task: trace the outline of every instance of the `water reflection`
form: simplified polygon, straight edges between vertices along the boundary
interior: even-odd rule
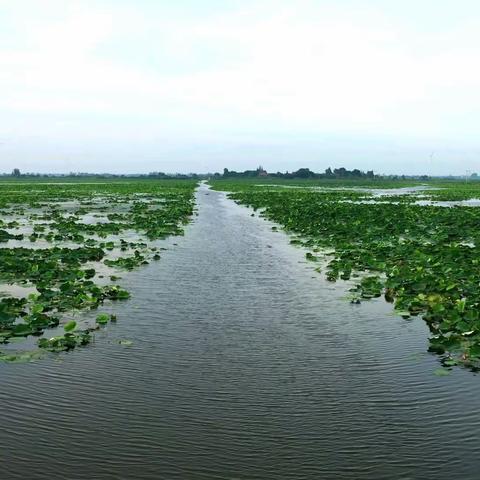
[[[199,214],[184,237],[169,240],[177,245],[164,252],[161,260],[126,276],[123,281],[134,296],[131,301],[115,306],[119,321],[98,335],[93,346],[37,363],[25,365],[0,364],[2,418],[0,422],[1,479],[338,479],[477,478],[480,413],[477,407],[480,389],[477,377],[459,368],[445,379],[431,374],[438,366],[436,357],[426,353],[427,328],[419,318],[408,322],[391,314],[390,306],[381,300],[354,306],[342,300],[347,284],[331,285],[304,260],[304,252],[290,245],[285,235],[216,192],[206,192],[204,185],[198,192]],[[123,338],[133,341],[130,347],[119,343]]]

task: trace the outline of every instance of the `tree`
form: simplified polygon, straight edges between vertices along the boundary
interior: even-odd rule
[[[334,175],[331,168],[329,166],[325,171],[325,175],[327,178],[331,178],[335,176]]]
[[[15,177],[20,177],[21,175],[21,173],[19,169],[18,168],[14,168],[12,172],[12,176]]]
[[[295,177],[293,178],[310,178],[315,176],[315,174],[307,168],[301,168],[291,174]]]

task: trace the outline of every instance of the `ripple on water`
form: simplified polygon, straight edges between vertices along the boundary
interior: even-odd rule
[[[271,224],[226,199],[224,195],[201,187],[197,195],[199,215],[175,247],[162,254],[162,260],[123,277],[133,299],[113,307],[120,321],[97,334],[93,346],[29,365],[0,364],[2,417],[0,432],[1,479],[12,479],[290,479],[356,479],[477,478],[480,413],[477,406],[480,390],[476,376],[457,368],[449,377],[435,377],[438,359],[426,352],[428,330],[420,318],[408,322],[391,313],[391,306],[380,300],[353,306],[342,299],[348,284],[330,285],[304,261],[304,251],[291,246],[285,234],[271,231]],[[132,346],[119,345],[120,338],[132,340]]]

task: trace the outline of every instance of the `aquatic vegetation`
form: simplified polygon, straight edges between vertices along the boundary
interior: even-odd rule
[[[431,332],[429,350],[442,356],[442,362],[448,368],[460,363],[476,370],[480,365],[480,209],[460,206],[449,207],[415,204],[409,196],[395,196],[394,201],[367,203],[359,201],[364,193],[337,190],[317,191],[307,188],[265,188],[242,182],[213,182],[214,188],[228,190],[232,199],[257,211],[263,216],[282,225],[286,231],[296,235],[294,241],[303,245],[315,253],[307,253],[307,260],[324,259],[327,280],[350,280],[355,283],[351,290],[355,302],[382,296],[404,317],[421,316],[427,323]],[[428,191],[428,196],[439,198],[480,198],[480,183],[466,186],[453,183],[437,185],[443,189]]]
[[[1,229],[0,230],[0,242],[6,242],[12,239],[17,240],[21,240],[23,239],[23,235],[19,234],[20,235],[16,235],[12,234],[5,230]]]
[[[0,353],[0,361],[12,363],[23,363],[32,362],[42,358],[44,354],[41,350],[35,350],[33,351],[28,351],[16,353]]]
[[[172,235],[181,235],[193,212],[196,182],[184,180],[150,181],[55,184],[36,182],[25,184],[0,183],[0,284],[18,286],[20,294],[23,288],[33,290],[28,295],[0,296],[0,343],[7,344],[14,338],[37,336],[39,349],[54,352],[65,351],[89,343],[92,331],[102,325],[117,320],[113,314],[99,314],[96,318],[96,327],[82,328],[73,319],[64,324],[67,315],[95,310],[106,302],[127,300],[131,294],[119,285],[108,283],[120,280],[115,270],[132,270],[160,258],[156,241]],[[38,358],[30,352],[12,353],[0,353],[0,360],[15,361]],[[56,328],[63,323],[64,333],[47,339],[46,333],[52,328]]]
[[[112,314],[111,314],[101,313],[103,314],[99,314],[96,318],[96,323],[100,325],[105,325],[110,322],[116,322],[117,318],[116,315]]]
[[[83,346],[88,344],[92,338],[90,332],[94,329],[88,329],[77,331],[76,330],[77,325],[75,321],[69,321],[64,327],[64,334],[47,339],[48,338],[41,338],[38,342],[39,347],[48,351],[57,352],[70,350],[78,346]]]
[[[137,249],[132,257],[121,257],[115,260],[110,260],[108,259],[103,262],[109,266],[120,268],[127,270],[132,270],[141,265],[150,263],[147,261],[145,256],[141,254]],[[157,259],[155,254],[153,258]]]

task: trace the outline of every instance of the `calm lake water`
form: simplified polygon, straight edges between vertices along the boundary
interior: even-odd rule
[[[133,299],[111,308],[118,313],[119,322],[98,333],[92,346],[30,364],[0,364],[0,479],[91,479],[322,479],[478,479],[480,474],[480,377],[456,368],[449,377],[437,377],[432,372],[440,366],[435,356],[426,353],[427,328],[419,318],[409,322],[391,314],[391,306],[380,300],[353,306],[343,299],[349,284],[329,284],[304,259],[304,251],[290,245],[286,234],[272,231],[270,223],[251,215],[249,210],[202,186],[198,193],[198,215],[181,238],[170,239],[171,248],[162,255],[162,260],[125,276],[121,283],[133,293]],[[131,347],[119,345],[119,338],[133,341]]]

